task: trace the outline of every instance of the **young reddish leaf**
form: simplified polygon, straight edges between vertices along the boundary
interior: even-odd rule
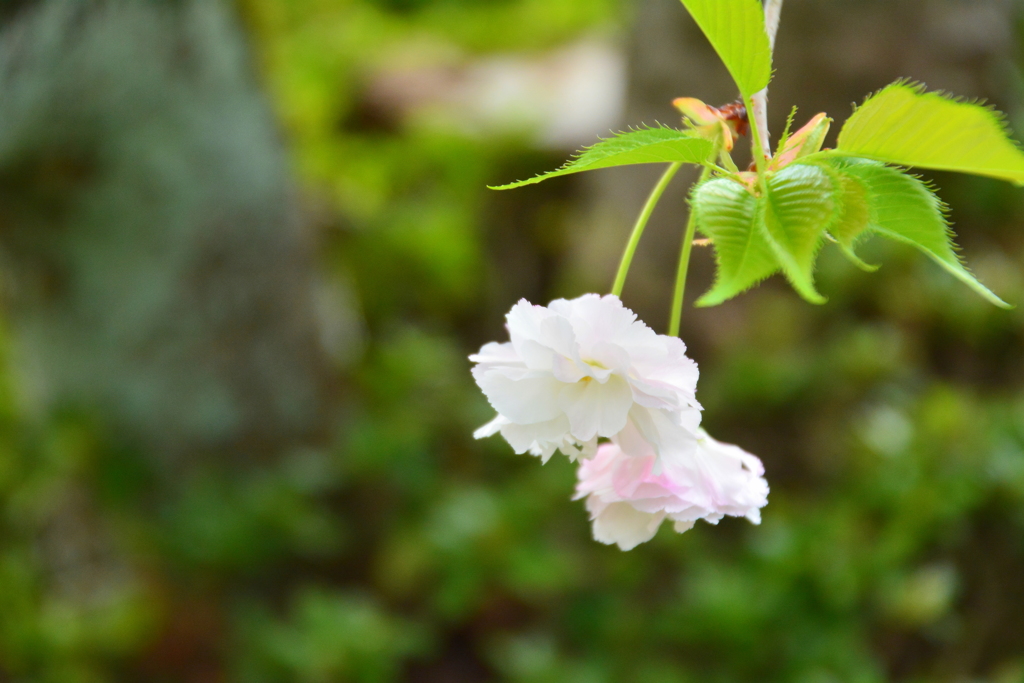
[[[685,116],[687,121],[694,131],[716,144],[720,144],[722,149],[727,152],[731,152],[734,146],[734,138],[732,129],[729,125],[720,111],[695,98],[682,97],[674,100],[673,105]]]
[[[797,132],[784,139],[769,165],[770,170],[778,170],[801,158],[820,151],[831,125],[832,120],[824,113],[819,113]]]

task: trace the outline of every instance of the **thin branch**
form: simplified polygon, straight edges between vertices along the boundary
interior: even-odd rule
[[[778,30],[783,0],[766,0],[765,7],[765,23],[771,49],[774,50],[776,38]]]
[[[754,125],[760,133],[761,153],[766,160],[772,158],[767,121],[767,87],[753,96],[753,110],[751,114]],[[765,23],[771,49],[774,51],[775,43],[779,25],[783,0],[765,0]]]

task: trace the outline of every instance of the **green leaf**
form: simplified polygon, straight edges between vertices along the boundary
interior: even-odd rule
[[[699,230],[713,241],[718,268],[714,286],[696,302],[697,306],[715,306],[739,294],[776,272],[780,267],[767,238],[757,200],[743,185],[728,179],[713,179],[702,184],[695,189],[691,202]]]
[[[951,232],[945,217],[943,204],[933,192],[920,180],[898,169],[875,163],[854,161],[839,165],[840,172],[861,182],[865,188],[870,218],[870,231],[913,245],[929,256],[945,269],[987,300],[1002,308],[1013,308],[977,281],[963,265],[955,252]]]
[[[767,192],[765,198],[764,225],[769,236],[769,242],[788,280],[805,299],[813,303],[823,303],[827,300],[817,292],[813,283],[814,263],[826,230],[836,219],[839,207],[835,194],[836,186],[829,174],[824,169],[813,165],[793,164],[770,176],[766,184]]]
[[[652,163],[686,163],[701,164],[707,161],[713,151],[713,142],[691,131],[682,131],[665,127],[655,127],[629,131],[601,141],[585,150],[577,157],[558,169],[530,179],[490,188],[497,190],[511,189],[540,182],[555,177],[586,171],[619,166]]]
[[[870,209],[868,201],[867,189],[859,179],[848,174],[838,174],[838,188],[842,195],[839,214],[829,231],[846,257],[859,268],[868,272],[876,272],[880,266],[865,263],[854,252],[855,241],[870,228]]]
[[[824,303],[825,299],[815,289],[813,282],[814,263],[826,230],[838,217],[841,200],[834,198],[834,192],[840,177],[837,172],[815,165],[793,164],[766,179],[766,195],[757,199],[744,185],[729,179],[710,180],[696,188],[691,201],[698,229],[713,241],[718,267],[716,281],[712,289],[697,301],[698,306],[717,305],[739,294],[781,269],[796,290],[806,299],[814,303]]]
[[[744,97],[749,97],[766,87],[771,79],[772,63],[771,50],[766,32],[762,5],[759,0],[681,0],[708,39],[729,71]]]
[[[1000,114],[992,109],[977,104],[951,99],[938,93],[928,93],[919,85],[897,82],[869,98],[848,120],[840,133],[837,149],[855,155],[903,166],[955,171],[997,178],[1024,185],[1024,153],[1009,136]]]

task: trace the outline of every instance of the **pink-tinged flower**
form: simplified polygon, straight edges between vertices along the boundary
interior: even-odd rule
[[[586,506],[592,520],[594,540],[607,544],[616,544],[623,550],[629,550],[651,539],[666,518],[674,522],[674,529],[680,533],[689,530],[699,518],[716,525],[724,516],[744,517],[756,524],[760,524],[760,509],[767,504],[768,487],[760,460],[736,446],[717,442],[700,429],[698,436],[689,442],[678,441],[675,448],[658,456],[650,448],[645,455],[628,455],[615,443],[601,445],[593,458],[582,462],[579,467],[576,499],[586,497]]]
[[[476,432],[477,439],[500,432],[518,453],[530,452],[547,459],[557,448],[573,459],[592,454],[598,437],[614,437],[631,424],[659,451],[665,444],[663,437],[674,425],[697,429],[700,407],[695,397],[698,372],[696,364],[685,355],[686,347],[678,338],[655,334],[615,297],[589,294],[573,300],[556,300],[545,308],[522,300],[514,306],[506,318],[511,342],[487,344],[473,357],[473,376],[499,417]]]

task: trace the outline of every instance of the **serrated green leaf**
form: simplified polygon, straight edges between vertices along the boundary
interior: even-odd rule
[[[868,272],[876,272],[880,266],[868,264],[858,257],[854,250],[854,246],[859,237],[870,228],[870,213],[866,188],[860,180],[848,174],[838,174],[838,186],[842,196],[839,213],[836,220],[829,229],[829,233],[833,236],[840,249],[849,260],[859,268]]]
[[[764,225],[769,237],[769,242],[788,280],[805,299],[813,303],[823,303],[827,300],[817,292],[813,283],[814,263],[826,230],[835,221],[838,207],[833,180],[824,169],[814,165],[792,164],[767,179],[766,187]]]
[[[1002,308],[1013,308],[977,281],[963,265],[955,252],[951,232],[945,217],[943,204],[933,192],[920,180],[896,168],[874,163],[851,163],[841,166],[841,172],[859,180],[866,189],[870,218],[870,229],[875,232],[912,245],[927,254],[941,266],[990,302]]]
[[[698,229],[713,242],[718,267],[714,286],[696,302],[697,306],[711,306],[719,304],[741,293],[776,272],[780,267],[763,230],[757,199],[740,184],[728,179],[713,179],[698,186],[693,193],[691,208],[695,213]]]
[[[1000,114],[992,109],[976,104],[955,100],[937,93],[926,93],[921,86],[899,82],[884,89],[867,100],[844,125],[839,137],[837,149],[855,155],[903,166],[955,171],[997,178],[1024,185],[1024,154],[1009,136]]]
[[[530,179],[490,188],[497,190],[511,189],[537,183],[555,177],[587,171],[619,166],[653,163],[705,163],[713,151],[713,142],[691,131],[682,131],[665,127],[656,127],[629,131],[601,141],[585,150],[577,157],[558,169]]]
[[[766,87],[771,79],[772,55],[765,27],[762,3],[758,0],[681,0],[706,36],[727,68],[744,97],[749,97]]]

